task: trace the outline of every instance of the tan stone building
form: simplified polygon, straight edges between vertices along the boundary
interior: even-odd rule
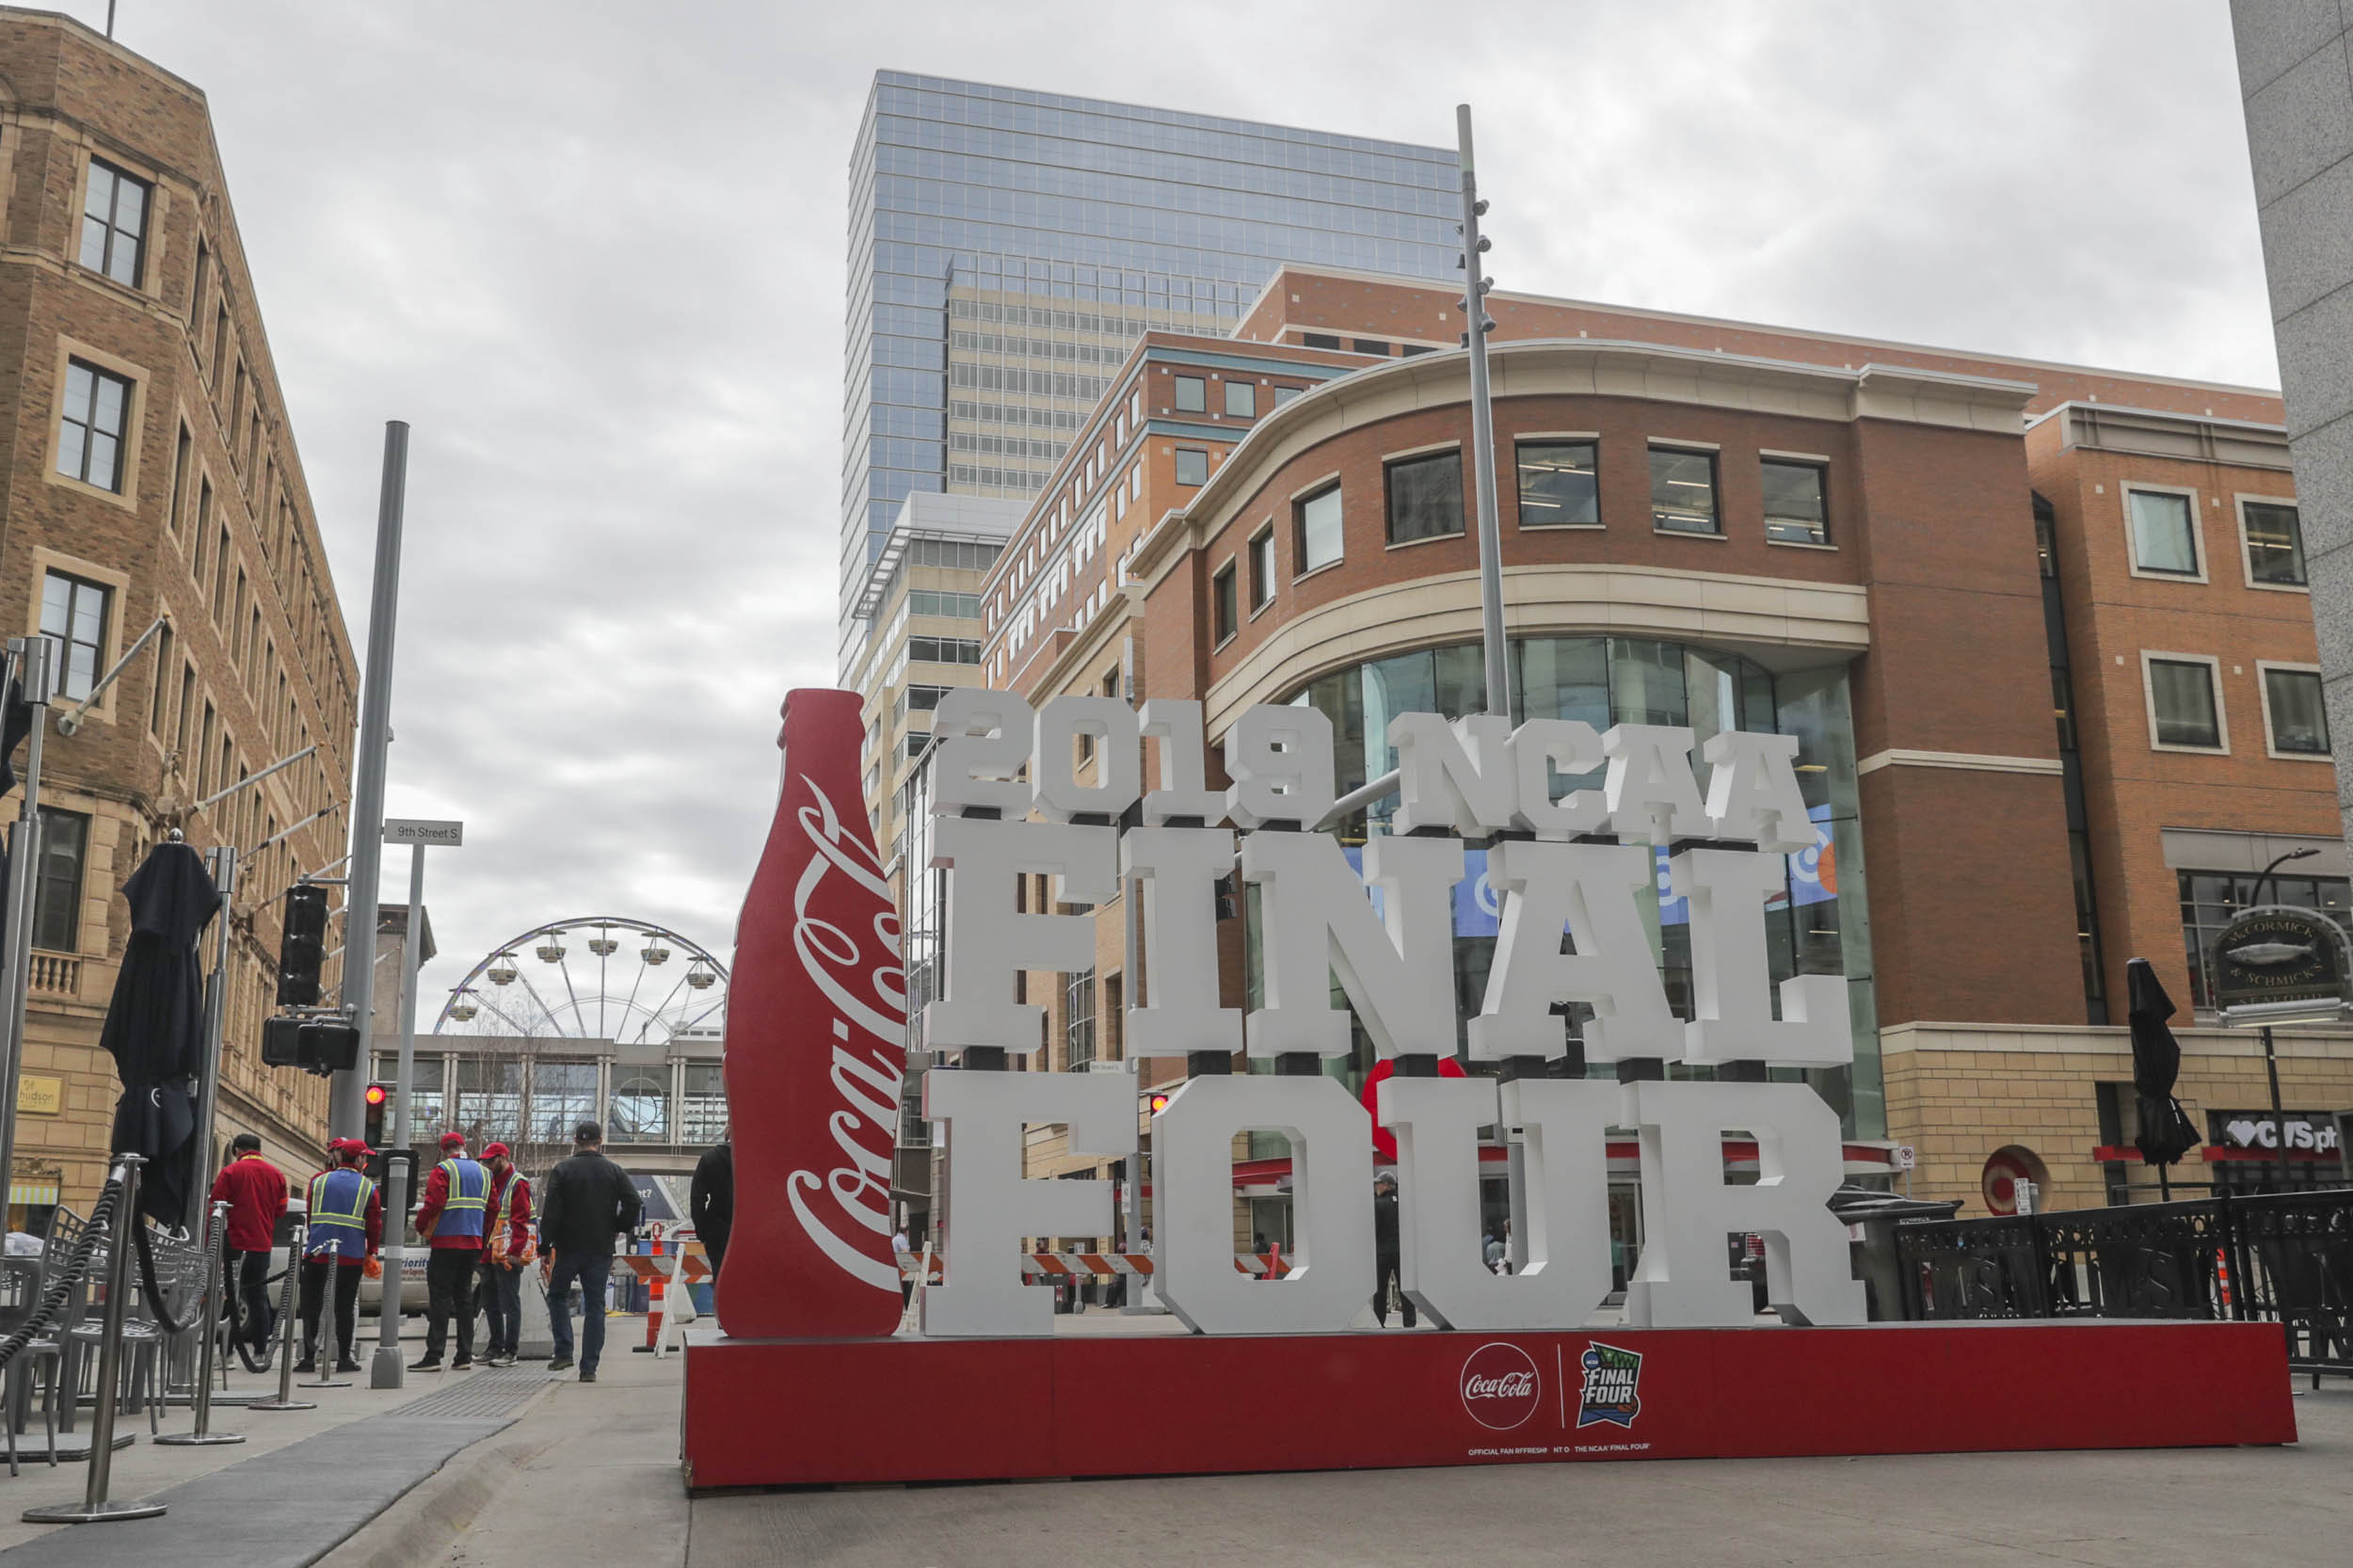
[[[306,1169],[325,1139],[326,1080],[259,1063],[259,1025],[272,1009],[280,897],[296,876],[341,857],[359,680],[200,90],[68,18],[0,8],[0,190],[7,201],[0,265],[0,431],[5,431],[7,506],[0,518],[0,594],[17,634],[44,633],[56,641],[64,682],[47,741],[30,995],[11,1198],[15,1218],[57,1200],[86,1208],[98,1191],[118,1083],[97,1039],[129,928],[120,886],[174,824],[200,849],[230,844],[245,855],[232,918],[217,1143],[251,1129],[280,1164]],[[309,746],[312,755],[199,811],[196,804]],[[99,681],[158,619],[165,624],[118,678],[81,708]]]

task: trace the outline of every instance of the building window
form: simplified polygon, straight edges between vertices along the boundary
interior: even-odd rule
[[[1212,579],[1213,645],[1221,645],[1235,634],[1238,625],[1236,572],[1235,564],[1229,559]]]
[[[2212,1007],[2207,988],[2213,946],[2230,922],[2248,908],[2261,905],[2281,905],[2320,911],[2353,932],[2353,884],[2345,878],[2276,875],[2264,880],[2260,891],[2252,872],[2227,873],[2183,870],[2177,872],[2183,929],[2194,1007]]]
[[[1648,451],[1654,527],[1660,531],[1715,536],[1721,532],[1717,512],[1716,458],[1712,452],[1653,445]]]
[[[490,1141],[523,1143],[523,1060],[513,1056],[458,1057],[451,1129],[465,1133],[470,1147],[479,1148]],[[563,1141],[569,1143],[569,1131],[566,1129]]]
[[[1525,527],[1598,525],[1597,447],[1592,441],[1560,442],[1523,442],[1516,447],[1519,525]]]
[[[2303,586],[2308,584],[2298,508],[2292,504],[2245,500],[2240,507],[2247,572],[2249,583],[2278,586]]]
[[[1066,1060],[1068,1067],[1075,1070],[1096,1060],[1095,971],[1090,968],[1069,976],[1065,995]]]
[[[2271,752],[2279,755],[2323,758],[2331,752],[2320,675],[2317,668],[2260,664],[2259,667]]]
[[[1276,565],[1273,529],[1269,525],[1254,536],[1249,544],[1250,578],[1250,602],[1254,613],[1269,603],[1274,594]]]
[[[2227,749],[2216,687],[2217,664],[2210,659],[2144,655],[2153,744],[2162,747],[2210,750]]]
[[[1179,486],[1197,487],[1206,484],[1209,467],[1208,453],[1203,449],[1180,448],[1175,450],[1176,481]]]
[[[2127,504],[2131,522],[2135,568],[2141,572],[2193,577],[2201,575],[2195,523],[2194,494],[2135,488],[2127,490]]]
[[[1337,335],[1314,332],[1304,332],[1301,339],[1302,344],[1311,348],[1337,350],[1340,348],[1340,340]]]
[[[67,700],[89,698],[102,669],[110,589],[101,584],[51,569],[45,574],[40,632],[56,644],[57,692]]]
[[[1390,345],[1386,341],[1357,338],[1353,340],[1353,346],[1355,353],[1385,357],[1390,355]]]
[[[981,646],[978,640],[933,637],[917,635],[908,637],[905,657],[909,660],[945,664],[978,665],[981,662]]]
[[[1769,458],[1761,461],[1766,538],[1774,542],[1827,545],[1826,470],[1819,464]]]
[[[1302,575],[1342,559],[1341,488],[1336,484],[1298,502],[1294,504],[1295,558]]]
[[[912,761],[920,754],[931,738],[929,731],[911,731],[904,739],[904,760]]]
[[[40,838],[31,946],[68,953],[77,951],[89,820],[88,816],[42,807],[40,810]]]
[[[958,618],[977,619],[981,617],[981,595],[971,593],[912,589],[907,594],[905,611],[910,614],[937,616]]]
[[[1242,418],[1254,418],[1256,413],[1256,387],[1247,381],[1228,380],[1224,383],[1225,392],[1225,412],[1229,416]]]
[[[620,1143],[659,1143],[668,1141],[668,1088],[665,1072],[658,1069],[639,1068],[617,1070],[609,1106],[607,1133],[610,1141]]]
[[[1454,535],[1465,532],[1461,454],[1458,449],[1385,464],[1387,536],[1390,544]]]
[[[714,1144],[727,1135],[728,1117],[723,1064],[690,1062],[684,1064],[679,1139],[682,1143],[700,1145]]]
[[[1175,376],[1175,408],[1180,412],[1206,412],[1206,382],[1201,376]]]
[[[1273,408],[1279,408],[1287,404],[1306,389],[1295,386],[1276,385],[1272,388]]]
[[[80,264],[136,289],[141,283],[144,231],[151,188],[148,184],[95,158],[89,163],[79,251]]]
[[[575,1125],[597,1116],[598,1064],[593,1061],[532,1060],[530,1085],[530,1134],[532,1141],[546,1144],[569,1144]]]
[[[60,418],[57,472],[106,490],[120,491],[120,449],[132,388],[127,380],[78,360],[68,360],[64,407]]]

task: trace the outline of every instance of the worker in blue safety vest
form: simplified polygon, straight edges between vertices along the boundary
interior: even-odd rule
[[[328,1144],[330,1164],[312,1177],[308,1190],[308,1229],[299,1276],[299,1312],[304,1346],[296,1371],[307,1373],[316,1370],[320,1320],[332,1271],[338,1371],[360,1371],[356,1355],[356,1303],[364,1265],[378,1253],[382,1233],[382,1206],[377,1185],[362,1170],[369,1152],[362,1139],[335,1139]]]
[[[409,1370],[440,1370],[452,1319],[456,1325],[456,1352],[452,1370],[472,1367],[475,1282],[487,1227],[490,1177],[487,1167],[467,1156],[464,1135],[452,1130],[439,1141],[443,1160],[431,1172],[416,1220],[417,1232],[430,1241],[427,1266],[428,1322],[425,1352]]]

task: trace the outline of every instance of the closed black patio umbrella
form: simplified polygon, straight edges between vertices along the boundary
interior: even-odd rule
[[[116,1112],[111,1149],[145,1155],[149,1161],[140,1192],[142,1210],[168,1226],[184,1223],[196,1163],[206,1152],[189,1147],[196,1122],[196,1079],[204,1069],[204,1012],[198,937],[218,911],[219,896],[197,852],[183,841],[159,843],[122,888],[132,913],[132,929],[100,1040],[114,1060],[124,1089]]]
[[[2172,1094],[2179,1073],[2181,1050],[2167,1022],[2176,1010],[2147,959],[2132,958],[2127,965],[2128,1015],[2139,1130],[2135,1142],[2146,1163],[2157,1166],[2162,1197],[2169,1201],[2169,1167],[2200,1143],[2198,1132]]]

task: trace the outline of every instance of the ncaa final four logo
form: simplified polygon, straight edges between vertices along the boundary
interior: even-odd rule
[[[1593,1424],[1612,1423],[1630,1429],[1641,1408],[1638,1391],[1642,1354],[1595,1342],[1581,1355],[1582,1382],[1577,1426],[1580,1429]]]

